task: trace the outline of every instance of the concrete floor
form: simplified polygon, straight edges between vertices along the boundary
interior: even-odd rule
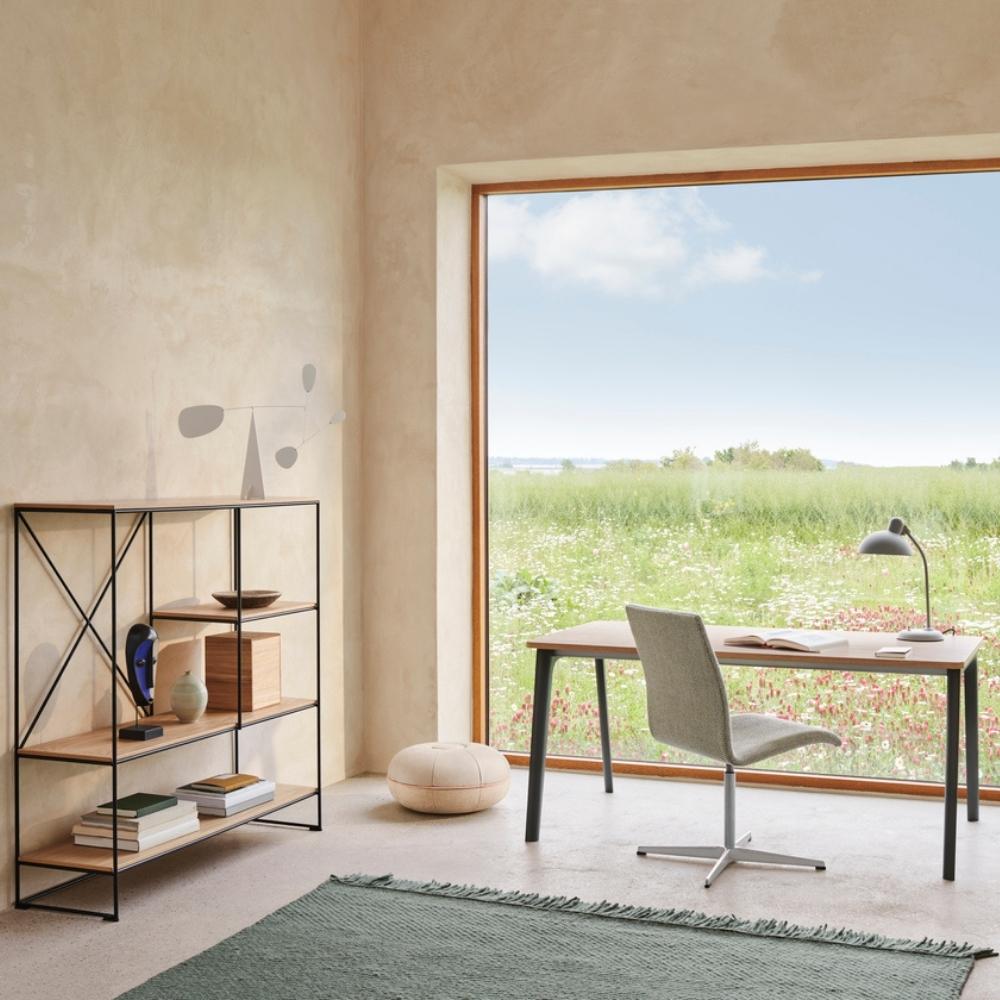
[[[614,795],[604,795],[599,775],[548,774],[541,842],[528,846],[523,841],[526,771],[515,770],[510,797],[488,813],[448,819],[409,814],[392,802],[381,777],[354,778],[331,788],[326,798],[326,828],[323,833],[245,827],[124,875],[120,924],[33,911],[0,913],[0,995],[7,1000],[106,1000],[230,935],[316,886],[330,873],[390,873],[420,880],[435,879],[657,906],[691,907],[715,914],[778,917],[806,925],[826,923],[898,936],[948,938],[1000,947],[1000,808],[984,806],[978,825],[960,819],[957,881],[947,884],[940,879],[942,808],[938,802],[741,787],[737,797],[737,833],[752,828],[756,848],[825,857],[827,872],[742,866],[728,870],[709,891],[701,887],[706,868],[702,863],[635,857],[636,843],[717,843],[721,833],[721,785],[618,778]],[[978,962],[962,1000],[994,1000],[1000,996],[1000,958]],[[74,891],[77,904],[101,904],[101,898],[82,888]]]

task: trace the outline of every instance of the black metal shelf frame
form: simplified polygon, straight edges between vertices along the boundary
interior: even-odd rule
[[[129,865],[132,869],[251,822],[317,830],[322,830],[322,800],[320,508],[319,500],[278,498],[246,505],[238,501],[205,502],[149,507],[138,504],[90,508],[67,504],[14,504],[14,754],[14,839],[15,907],[99,917],[116,923],[120,917],[120,880],[117,809],[112,812],[112,868],[110,872],[89,872],[26,896],[22,894],[22,867],[65,871],[68,867],[21,861],[21,761],[27,760],[64,762],[111,768],[112,802],[118,799],[118,768],[126,763],[214,737],[232,735],[232,771],[239,772],[241,730],[310,709],[315,709],[315,790],[235,824]],[[232,585],[237,594],[236,618],[229,623],[237,637],[237,709],[235,725],[118,760],[118,684],[128,687],[127,678],[118,663],[118,573],[141,530],[145,527],[147,547],[147,616],[150,626],[156,617],[154,606],[154,513],[198,512],[223,509],[231,512]],[[314,604],[310,607],[275,613],[267,617],[315,611],[315,701],[264,718],[243,721],[243,622],[260,619],[244,615],[242,605],[242,510],[312,505],[315,518]],[[111,756],[109,761],[85,761],[69,756],[38,757],[22,754],[82,640],[89,632],[111,668]],[[21,603],[21,537],[25,534],[80,618],[76,633],[60,662],[54,678],[22,735],[20,699],[21,675],[20,639]],[[108,518],[110,527],[110,567],[107,578],[90,604],[89,612],[81,605],[28,520],[30,512]],[[38,902],[53,894],[99,877],[111,878],[113,907],[110,912]],[[314,796],[316,803],[316,823],[302,823],[263,818]],[[93,620],[110,593],[110,646],[96,627]],[[124,514],[136,515],[119,554],[117,518]],[[171,615],[174,621],[188,620]]]

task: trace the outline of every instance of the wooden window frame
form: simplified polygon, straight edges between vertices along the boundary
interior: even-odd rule
[[[471,375],[473,575],[472,584],[473,692],[472,719],[473,739],[484,743],[488,738],[488,558],[487,503],[488,498],[486,320],[486,198],[494,194],[547,193],[820,180],[832,180],[962,173],[1000,172],[1000,157],[778,168],[765,168],[484,183],[471,185]],[[740,781],[777,787],[916,796],[944,797],[944,783],[883,778],[811,774],[796,772],[751,770],[740,772]],[[719,781],[722,776],[718,768],[682,764],[616,760],[612,766],[615,773],[648,777]],[[599,759],[549,755],[547,767],[581,771],[601,771]],[[980,796],[983,801],[1000,801],[1000,786],[981,787]],[[505,753],[512,766],[527,766],[527,753],[510,751]],[[965,797],[965,786],[960,787],[959,796]]]

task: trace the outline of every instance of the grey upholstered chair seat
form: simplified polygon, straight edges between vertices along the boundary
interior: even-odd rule
[[[840,746],[842,740],[834,733],[825,729],[767,715],[746,713],[730,715],[733,758],[725,762],[738,766],[747,766],[794,749],[820,743],[826,743],[833,746]]]

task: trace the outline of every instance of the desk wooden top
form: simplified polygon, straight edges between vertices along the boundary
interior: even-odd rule
[[[905,671],[938,672],[962,669],[974,659],[983,638],[976,636],[946,636],[942,642],[901,643],[893,633],[841,632],[848,643],[815,653],[759,647],[725,645],[725,639],[747,633],[747,626],[706,625],[709,640],[719,661],[723,663],[768,666],[799,666],[843,670],[859,668],[881,672]],[[615,659],[637,659],[636,647],[628,621],[595,621],[553,632],[528,642],[528,648],[558,651],[562,655]],[[911,645],[914,651],[904,659],[876,657],[875,650],[885,645]]]

